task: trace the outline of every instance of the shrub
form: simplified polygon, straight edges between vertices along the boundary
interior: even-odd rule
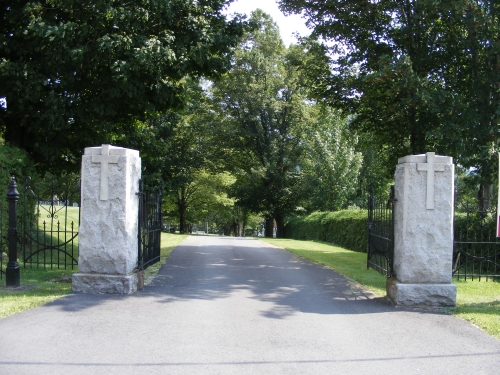
[[[362,252],[366,252],[367,242],[367,210],[342,210],[334,212],[315,212],[307,216],[294,218],[287,223],[285,230],[286,237],[301,240],[311,240],[331,243],[355,251]]]
[[[311,240],[331,243],[355,251],[362,252],[366,252],[367,248],[367,210],[351,209],[334,212],[315,212],[307,216],[293,218],[286,224],[285,233],[287,238],[302,240]],[[464,239],[468,232],[469,237],[469,241],[479,240],[484,241],[495,241],[496,229],[496,213],[488,213],[482,216],[475,212],[471,212],[467,219],[467,213],[463,212],[456,212],[454,219],[454,230],[455,240]]]
[[[455,212],[454,221],[454,234],[455,240],[464,240],[468,234],[469,241],[477,240],[484,241],[495,241],[496,235],[496,227],[497,223],[496,212],[484,212],[482,213],[472,210],[468,212]]]

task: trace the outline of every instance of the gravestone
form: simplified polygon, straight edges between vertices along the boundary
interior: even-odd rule
[[[141,278],[136,271],[138,256],[138,220],[139,200],[137,195],[141,173],[141,162],[139,151],[106,145],[86,148],[82,160],[81,191],[81,218],[79,230],[79,272],[73,275],[72,286],[74,292],[91,293],[106,293],[131,294],[141,287],[140,282]]]
[[[397,201],[394,210],[394,271],[397,277],[389,278],[387,284],[387,296],[397,305],[408,306],[454,306],[456,302],[456,287],[452,282],[453,232],[454,197],[454,165],[451,157],[438,156],[430,152],[423,155],[411,155],[399,159],[395,175],[395,197]]]

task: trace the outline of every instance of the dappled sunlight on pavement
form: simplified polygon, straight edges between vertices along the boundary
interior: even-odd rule
[[[190,374],[368,374],[402,373],[411,374],[497,374],[500,361],[500,342],[469,324],[448,315],[434,312],[396,308],[365,290],[358,284],[321,265],[314,264],[278,248],[268,246],[262,242],[239,238],[191,236],[174,250],[151,283],[136,294],[127,296],[74,294],[32,310],[0,320],[0,331],[9,340],[0,340],[0,371],[1,375],[50,374]]]

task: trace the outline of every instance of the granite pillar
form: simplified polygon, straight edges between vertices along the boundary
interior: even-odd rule
[[[139,180],[141,176],[141,162],[139,151],[106,145],[86,148],[82,160],[81,185],[81,216],[79,232],[79,272],[73,275],[72,286],[74,292],[91,293],[106,293],[129,294],[137,291],[140,278],[136,271],[138,256],[138,220],[139,200],[137,195]]]
[[[430,152],[423,155],[413,155],[400,158],[395,175],[395,196],[397,200],[394,210],[395,219],[394,238],[394,269],[396,276],[387,280],[387,295],[396,305],[407,306],[454,306],[456,302],[456,287],[452,282],[453,232],[454,197],[454,165],[451,157],[438,156]]]

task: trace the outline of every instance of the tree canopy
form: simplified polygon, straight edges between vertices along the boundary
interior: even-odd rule
[[[226,0],[146,0],[132,3],[119,0],[87,2],[52,0],[41,2],[0,0],[0,98],[6,98],[7,106],[0,106],[0,140],[6,151],[22,149],[42,172],[70,170],[76,166],[83,147],[105,143],[140,149],[147,184],[152,186],[162,182],[167,196],[164,208],[178,213],[181,231],[197,221],[215,221],[227,232],[242,233],[252,212],[266,218],[266,234],[271,236],[274,221],[282,237],[285,217],[301,212],[342,209],[353,205],[364,206],[367,185],[374,181],[376,191],[385,191],[398,157],[431,151],[452,156],[483,185],[490,185],[496,173],[500,107],[500,3],[487,1],[382,0],[378,1],[318,0],[279,0],[282,11],[302,14],[315,32],[298,45],[283,46],[276,23],[260,9],[254,12],[248,22],[238,16],[229,22],[221,12]]]
[[[304,89],[299,83],[298,75],[290,57],[300,52],[292,48],[287,50],[281,40],[277,26],[267,14],[258,10],[252,13],[251,20],[259,27],[246,33],[236,50],[231,68],[227,74],[215,81],[212,90],[214,108],[218,112],[221,125],[225,132],[221,134],[221,143],[226,144],[236,151],[237,158],[236,173],[239,178],[233,191],[242,206],[255,212],[261,212],[271,221],[274,217],[278,226],[278,232],[282,232],[285,215],[293,211],[298,199],[297,190],[299,158],[302,152],[301,141],[305,123],[303,119],[306,108]]]
[[[340,112],[322,105],[316,105],[311,110],[310,117],[316,124],[310,128],[303,140],[306,151],[302,167],[304,194],[309,198],[304,201],[305,208],[308,212],[315,211],[336,211],[361,202],[356,200],[358,193],[358,180],[360,176],[360,170],[363,164],[363,154],[357,150],[358,136],[348,127],[348,119]]]
[[[181,80],[188,75],[213,77],[228,68],[232,49],[241,35],[244,25],[239,17],[228,22],[221,12],[226,0],[175,0],[167,1],[149,0],[129,2],[120,0],[92,2],[48,0],[42,2],[1,0],[0,8],[0,96],[7,99],[7,109],[0,108],[0,133],[8,143],[26,150],[37,165],[49,169],[74,168],[79,160],[83,147],[108,142],[117,134],[131,134],[135,129],[136,120],[143,120],[149,114],[183,106],[184,87]]]
[[[372,134],[375,141],[391,155],[390,163],[394,166],[397,156],[422,153],[431,150],[452,155],[463,165],[476,168],[489,179],[496,168],[495,152],[498,148],[498,129],[500,77],[500,3],[493,1],[469,0],[448,1],[414,0],[351,1],[347,0],[278,0],[283,11],[304,14],[309,26],[314,29],[313,35],[326,43],[310,49],[310,53],[316,56],[306,68],[314,97],[336,107],[347,109],[356,116],[354,123],[357,129]],[[325,60],[321,52],[327,52],[331,58]]]

